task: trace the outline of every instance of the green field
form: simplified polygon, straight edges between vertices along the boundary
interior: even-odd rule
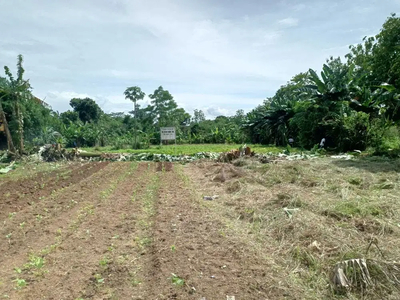
[[[180,155],[193,155],[200,152],[225,152],[234,149],[238,149],[243,145],[237,144],[183,144],[181,145],[172,145],[152,146],[147,149],[122,149],[116,150],[111,147],[99,147],[81,148],[82,150],[90,152],[96,152],[119,153],[152,153],[157,154]],[[280,147],[261,145],[255,145],[247,144],[251,149],[257,153],[279,153],[284,151],[287,149],[284,147]],[[299,149],[293,148],[293,152],[299,152]]]

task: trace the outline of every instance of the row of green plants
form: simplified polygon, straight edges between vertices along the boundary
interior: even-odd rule
[[[386,20],[379,34],[374,37],[365,38],[360,44],[351,47],[344,60],[332,57],[327,60],[319,74],[313,69],[296,75],[286,84],[280,87],[274,96],[266,99],[263,103],[246,114],[240,109],[231,117],[219,116],[213,120],[207,120],[202,110],[197,110],[191,115],[179,107],[169,91],[160,86],[149,96],[151,103],[143,108],[138,102],[144,99],[145,93],[137,86],[128,87],[123,93],[126,99],[133,102],[133,110],[129,113],[104,113],[95,101],[89,98],[75,98],[70,101],[71,110],[61,113],[55,112],[45,103],[33,95],[29,80],[24,79],[23,56],[18,55],[16,76],[5,66],[5,77],[0,77],[0,124],[4,134],[0,133],[0,147],[7,148],[10,152],[21,154],[34,147],[50,143],[57,143],[69,147],[78,146],[82,147],[111,146],[116,150],[127,148],[141,149],[160,144],[160,127],[173,126],[177,129],[177,144],[194,143],[247,143],[286,146],[290,138],[294,139],[294,146],[305,149],[312,149],[322,138],[326,138],[326,147],[336,151],[375,149],[376,153],[383,154],[392,149],[398,149],[400,145],[397,125],[400,119],[400,56],[398,51],[400,31],[400,19],[393,14]]]

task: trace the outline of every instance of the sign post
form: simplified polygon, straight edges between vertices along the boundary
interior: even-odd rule
[[[175,153],[176,151],[176,134],[175,127],[161,127],[160,130],[160,142],[162,145],[162,141],[175,140]]]

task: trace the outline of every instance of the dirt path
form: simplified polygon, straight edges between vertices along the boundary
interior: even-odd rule
[[[36,178],[26,179],[26,183],[20,182],[10,194],[21,205],[14,215],[5,214],[1,215],[0,272],[0,297],[12,299],[170,299],[225,299],[229,296],[235,296],[235,300],[246,299],[279,299],[271,296],[269,286],[276,284],[267,269],[269,260],[259,253],[246,241],[236,236],[229,226],[221,220],[193,190],[194,186],[180,165],[145,163],[126,163],[100,164],[93,163],[75,168],[64,177],[58,176],[59,180],[54,182],[44,175],[45,188],[36,191],[37,182]],[[12,204],[0,202],[12,212]],[[57,172],[50,175],[57,177]]]

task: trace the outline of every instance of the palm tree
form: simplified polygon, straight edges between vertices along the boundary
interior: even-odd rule
[[[135,149],[137,146],[137,101],[142,100],[144,99],[145,94],[140,88],[140,87],[135,86],[133,87],[129,87],[124,91],[125,99],[131,100],[134,104],[134,130],[135,128],[134,137],[134,141]]]
[[[265,106],[255,111],[248,123],[245,126],[256,132],[262,133],[267,136],[269,142],[273,142],[277,145],[286,145],[290,130],[289,127],[289,121],[294,115],[294,106],[297,99],[291,99],[285,96],[281,96],[277,97],[274,97],[265,102]]]

